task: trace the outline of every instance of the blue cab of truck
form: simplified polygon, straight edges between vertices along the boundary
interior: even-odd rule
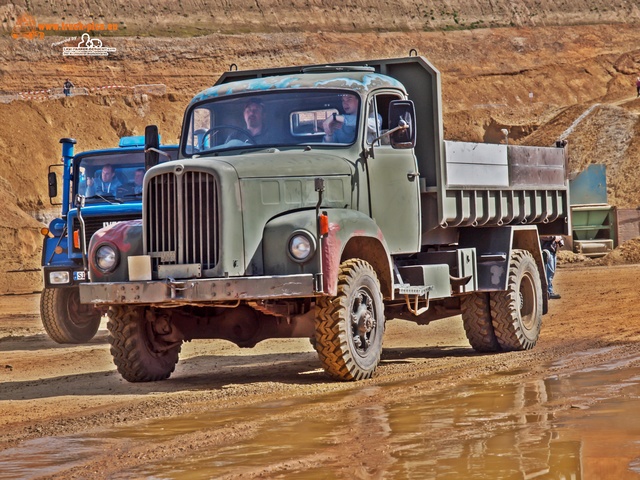
[[[83,261],[82,251],[97,230],[120,221],[140,219],[142,215],[142,187],[145,170],[144,136],[121,137],[118,148],[94,150],[74,154],[75,138],[62,138],[62,164],[50,165],[48,177],[49,193],[52,205],[61,205],[60,216],[52,220],[47,228],[41,229],[44,237],[41,262],[44,284],[40,304],[41,319],[48,335],[58,343],[83,343],[92,339],[99,327],[103,311],[80,303],[78,285],[86,280],[86,271]],[[161,161],[177,159],[178,145],[164,145],[159,148],[166,154],[161,156]],[[58,197],[58,175],[62,169],[61,193]],[[85,239],[81,238],[80,222],[84,223]],[[53,200],[62,198],[57,204]]]

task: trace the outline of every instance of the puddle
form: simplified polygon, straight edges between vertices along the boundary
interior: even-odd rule
[[[83,464],[89,456],[103,447],[103,442],[95,439],[74,437],[51,437],[37,439],[26,442],[22,446],[5,450],[0,453],[0,479],[19,479],[38,478],[43,476],[55,474],[61,470],[61,464],[65,469]]]
[[[559,375],[519,382],[516,376],[521,370],[491,375],[442,394],[424,392],[400,403],[389,396],[384,404],[376,403],[380,393],[392,387],[366,387],[347,392],[310,399],[296,399],[167,420],[153,420],[131,427],[99,432],[95,436],[46,438],[25,442],[21,446],[0,452],[0,478],[25,479],[54,474],[81,463],[92,454],[114,443],[129,441],[161,444],[173,437],[205,430],[213,432],[247,423],[252,425],[251,434],[243,438],[242,429],[223,446],[175,453],[175,457],[123,472],[114,478],[181,479],[232,477],[294,478],[298,479],[376,477],[388,479],[533,478],[640,478],[640,377],[639,356],[583,369],[569,375]],[[345,407],[340,418],[319,415],[327,401]],[[422,384],[414,382],[402,386],[415,392]],[[568,400],[573,408],[565,408]]]

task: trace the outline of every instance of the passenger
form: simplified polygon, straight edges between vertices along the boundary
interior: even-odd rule
[[[134,176],[134,194],[141,194],[143,190],[143,182],[145,171],[143,168],[140,168],[135,171]]]
[[[323,123],[323,129],[325,133],[323,141],[330,143],[351,143],[355,140],[356,132],[356,125],[358,106],[359,102],[357,96],[353,94],[344,94],[341,99],[342,103],[343,115],[333,115],[327,118]]]
[[[110,164],[105,164],[102,168],[101,176],[95,180],[91,177],[87,177],[87,197],[91,197],[96,195],[105,196],[115,196],[118,188],[122,186],[121,182],[115,177],[115,168]]]
[[[554,279],[557,263],[557,251],[564,246],[564,240],[562,236],[544,236],[540,237],[541,243],[541,247],[543,251],[543,256],[545,260],[545,271],[547,279],[548,289],[548,295],[549,299],[559,299],[562,297],[553,290],[553,277]]]

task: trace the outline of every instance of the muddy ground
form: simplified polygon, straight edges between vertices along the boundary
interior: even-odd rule
[[[111,361],[104,325],[91,343],[78,346],[58,346],[44,334],[37,312],[38,295],[0,297],[0,420],[0,478],[39,478],[164,478],[366,478],[405,478],[412,464],[398,463],[404,448],[396,440],[404,432],[383,413],[394,405],[419,405],[435,395],[444,399],[458,395],[473,384],[530,386],[608,365],[613,371],[639,367],[640,318],[637,314],[639,265],[596,267],[563,265],[554,281],[563,298],[552,302],[537,346],[532,351],[491,355],[475,354],[467,343],[459,316],[420,327],[400,320],[388,323],[382,362],[374,379],[358,383],[334,383],[325,377],[308,340],[268,340],[249,350],[221,341],[195,341],[185,345],[181,359],[171,380],[135,385],[122,380]],[[515,418],[570,416],[573,423],[594,414],[598,403],[621,394],[602,382],[598,394],[589,396],[569,388],[553,397],[536,393],[535,406],[526,401],[508,408]],[[452,427],[431,420],[414,434],[425,436],[425,449],[458,457],[468,455],[453,448],[472,436],[493,436],[488,418],[481,418]],[[602,450],[591,456],[588,442],[580,447],[582,478],[637,478],[627,465],[638,460]],[[242,452],[240,463],[226,470],[217,463],[186,474],[171,473],[171,464],[222,450]],[[502,393],[485,405],[489,417],[500,414]],[[67,442],[84,438],[94,442],[87,452]],[[331,440],[320,448],[306,446],[324,434]],[[44,446],[60,450],[52,458]],[[278,451],[275,444],[298,446]],[[255,442],[264,447],[243,450]],[[287,434],[287,422],[296,422]],[[164,475],[153,476],[154,467]],[[462,478],[436,474],[442,478]],[[515,471],[513,479],[524,473]]]

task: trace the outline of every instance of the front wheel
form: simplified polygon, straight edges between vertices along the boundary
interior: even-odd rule
[[[99,327],[102,314],[91,305],[80,303],[79,287],[66,287],[64,288],[44,288],[40,298],[40,310],[43,326],[51,339],[60,344],[76,344],[88,342],[94,337]]]
[[[168,343],[159,338],[153,327],[153,323],[146,319],[146,309],[142,307],[127,307],[117,306],[110,308],[108,312],[109,320],[107,327],[109,331],[108,340],[111,346],[110,350],[117,369],[124,379],[130,382],[145,382],[163,380],[169,377],[174,370],[179,358],[182,342]]]
[[[367,262],[357,259],[342,262],[340,269],[337,295],[333,297],[320,297],[316,304],[316,339],[315,346],[324,369],[331,378],[345,381],[366,379],[372,377],[380,360],[385,323],[383,299],[376,273]]]
[[[542,323],[542,287],[538,268],[532,255],[527,250],[513,250],[510,259],[507,286],[507,290],[491,293],[490,298],[492,322],[496,336],[503,351],[527,350],[534,347],[539,337]]]

